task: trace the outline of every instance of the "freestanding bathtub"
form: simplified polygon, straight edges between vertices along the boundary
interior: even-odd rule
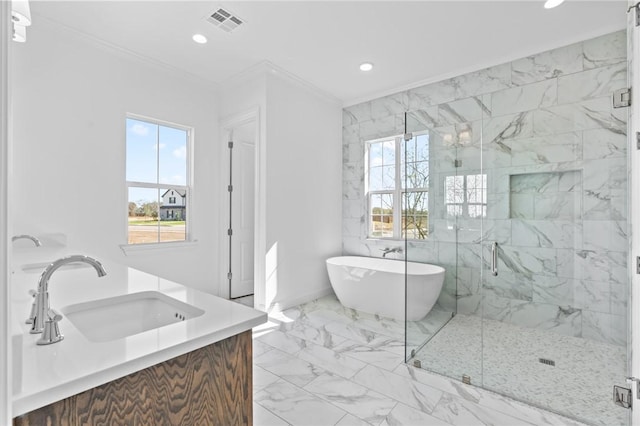
[[[396,260],[353,256],[341,256],[327,259],[326,263],[331,285],[337,297],[343,306],[365,312],[404,321],[405,317],[405,262]],[[417,321],[423,318],[432,309],[440,294],[444,280],[445,269],[435,265],[412,262],[406,262],[408,293],[406,319],[410,321]]]

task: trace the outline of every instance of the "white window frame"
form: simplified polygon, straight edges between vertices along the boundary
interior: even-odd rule
[[[197,241],[192,238],[191,207],[193,204],[193,155],[194,131],[193,127],[187,126],[142,115],[127,113],[125,117],[125,172],[126,170],[126,154],[127,150],[126,125],[126,119],[132,119],[147,122],[158,126],[169,127],[185,131],[187,132],[186,153],[186,185],[178,185],[162,183],[151,183],[126,180],[125,174],[125,209],[126,213],[124,217],[126,236],[126,243],[120,246],[123,251],[127,254],[134,251],[153,249],[164,247],[177,247],[188,246]],[[178,189],[184,191],[186,195],[185,234],[185,239],[178,241],[158,241],[151,243],[128,244],[128,215],[129,187],[157,189],[159,202],[160,202],[161,190],[174,189]],[[160,212],[158,209],[158,219],[160,219]],[[159,163],[159,156],[157,160]]]
[[[372,240],[384,240],[403,241],[402,230],[402,204],[405,193],[420,192],[426,192],[428,197],[429,191],[428,187],[415,188],[407,189],[402,187],[402,171],[401,144],[406,142],[404,140],[404,135],[397,135],[388,137],[365,141],[365,191],[367,214],[366,227],[366,238]],[[395,152],[395,188],[382,190],[369,191],[369,177],[370,167],[369,162],[371,145],[387,141],[393,141]],[[393,196],[393,237],[379,237],[371,235],[372,228],[371,217],[371,195],[390,194]],[[412,138],[422,135],[429,135],[427,130],[422,132],[412,132]],[[428,236],[424,239],[407,239],[413,241],[427,241]]]
[[[487,177],[486,173],[472,173],[468,174],[445,176],[445,213],[447,217],[451,216],[454,217],[456,216],[465,219],[477,219],[487,217],[487,210],[488,206],[487,199],[487,188],[486,183]],[[447,194],[446,179],[450,177],[462,177],[462,202],[457,203],[455,202],[447,203],[446,198]],[[481,202],[469,202],[469,196],[470,192],[468,184],[468,178],[472,176],[476,178],[480,177],[484,183],[479,189],[477,186],[472,189],[481,191]],[[450,214],[448,210],[449,206],[460,207],[460,214]],[[470,207],[480,207],[481,214],[473,216],[470,213]]]

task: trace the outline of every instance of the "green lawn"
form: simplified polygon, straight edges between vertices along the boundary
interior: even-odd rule
[[[130,225],[153,226],[157,226],[159,221],[155,220],[135,220],[129,219],[128,224]],[[185,226],[185,221],[160,221],[160,226]]]

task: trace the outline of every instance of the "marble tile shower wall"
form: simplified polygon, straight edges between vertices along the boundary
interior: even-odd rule
[[[430,137],[429,240],[409,243],[407,259],[438,264],[448,269],[438,307],[506,322],[619,345],[626,345],[628,279],[627,266],[627,109],[612,108],[612,91],[627,86],[626,34],[622,31],[345,108],[343,114],[343,252],[349,254],[380,257],[380,249],[394,243],[366,238],[366,205],[364,182],[364,144],[368,140],[404,133],[404,112],[408,112],[407,131],[428,130]],[[448,216],[444,200],[445,178],[452,175],[470,175],[484,173],[487,177],[487,216],[482,220]],[[491,242],[499,242],[499,275],[495,278],[488,273]],[[461,160],[461,166],[455,167],[454,160]]]

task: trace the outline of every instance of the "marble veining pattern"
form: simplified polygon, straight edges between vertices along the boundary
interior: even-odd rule
[[[494,106],[492,111],[493,116],[497,116],[532,110],[552,105],[558,103],[558,83],[554,80],[548,80],[540,82],[513,88],[496,92],[493,96],[492,103]]]
[[[612,109],[611,92],[627,84],[626,36],[620,31],[398,93],[345,108],[343,124],[344,164],[343,253],[377,257],[383,242],[367,239],[363,143],[371,138],[402,134],[405,110],[409,132],[428,131],[430,136],[429,239],[413,244],[405,255],[413,261],[441,264],[448,269],[438,306],[462,313],[480,313],[485,309],[495,318],[565,334],[625,346],[625,322],[628,292],[627,255],[627,109]],[[477,227],[468,218],[449,216],[445,202],[445,181],[450,175],[487,174],[487,215]],[[477,283],[478,274],[459,273],[459,269],[486,270],[488,242],[497,241],[501,246],[500,265],[502,278]],[[498,298],[485,307],[482,290]]]
[[[583,60],[584,50],[582,43],[577,43],[568,46],[559,48],[521,59],[512,62],[512,84],[521,85],[529,84],[548,79],[556,78],[560,76],[580,72],[584,70]]]
[[[621,62],[614,65],[594,69],[558,78],[558,87],[557,92],[558,98],[558,102],[563,104],[576,102],[581,100],[595,98],[609,95],[614,91],[626,87],[627,81],[626,62]]]
[[[530,425],[581,426],[580,422],[518,402],[503,396],[438,375],[402,362],[404,353],[398,353],[398,339],[402,340],[402,335],[388,336],[371,330],[371,321],[377,320],[365,314],[342,307],[332,295],[271,316],[269,323],[254,330],[254,346],[261,354],[254,359],[254,425],[259,426],[298,425],[377,425],[412,426],[419,425],[464,426],[472,424],[501,426]],[[318,337],[327,333],[344,338],[340,343],[321,345],[323,351],[333,352],[336,359],[349,358],[360,363],[360,367],[352,379],[337,374],[300,357],[318,342]],[[467,346],[459,345],[459,353],[452,352],[447,355],[448,360],[460,359],[479,352],[472,346],[481,342],[473,338],[479,329],[472,327],[464,338]],[[359,357],[366,352],[376,353],[385,352],[384,359],[393,359],[389,355],[395,356],[397,361],[381,367],[379,357]],[[383,326],[376,328],[392,334],[396,331]]]
[[[627,49],[627,42],[624,31],[620,31],[607,36],[585,41],[583,44],[583,59],[584,69],[591,69],[626,61]]]

